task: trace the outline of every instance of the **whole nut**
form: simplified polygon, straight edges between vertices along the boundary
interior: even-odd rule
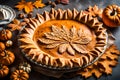
[[[54,2],[52,2],[51,5],[53,8],[56,7],[56,3]]]
[[[32,18],[33,17],[33,13],[29,13],[27,16],[28,18]]]
[[[60,4],[61,2],[61,0],[55,0],[56,5],[57,4]]]
[[[22,19],[25,18],[25,14],[24,13],[20,13],[18,16],[18,18]]]
[[[47,3],[49,4],[47,5],[51,5],[52,1],[49,0]]]
[[[5,44],[7,46],[5,47],[9,47],[12,46],[13,42],[11,40],[7,40]]]

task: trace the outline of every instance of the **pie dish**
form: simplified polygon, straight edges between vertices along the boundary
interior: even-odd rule
[[[0,20],[0,25],[4,24],[8,24],[9,23],[16,17],[16,13],[11,7],[4,5],[0,5],[0,11],[4,13],[3,17],[4,16],[3,18],[2,16],[3,20]],[[0,16],[1,16],[1,15],[0,14]]]
[[[36,65],[35,67],[37,70],[42,67],[42,69],[55,71],[59,72],[69,72],[78,70],[88,66],[95,62],[95,61],[99,59],[99,58],[105,51],[107,47],[108,36],[107,33],[106,29],[103,27],[103,23],[98,20],[97,18],[93,18],[91,15],[87,14],[83,11],[78,12],[76,9],[70,10],[63,10],[59,9],[57,10],[51,9],[50,13],[46,11],[42,14],[37,14],[35,18],[30,18],[30,21],[20,33],[19,38],[19,42],[21,50],[24,56],[34,65]]]

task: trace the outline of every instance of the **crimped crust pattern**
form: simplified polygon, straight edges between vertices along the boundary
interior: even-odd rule
[[[84,67],[89,65],[95,61],[103,54],[106,49],[107,41],[107,34],[106,30],[103,26],[103,23],[99,22],[97,18],[94,18],[90,15],[83,12],[85,11],[80,11],[79,13],[76,9],[70,10],[63,10],[59,9],[57,10],[51,9],[50,13],[45,11],[41,16],[41,14],[37,14],[35,18],[30,18],[30,22],[27,25],[21,32],[19,40],[20,44],[20,47],[25,56],[30,58],[30,59],[38,64],[40,64],[53,67],[58,67],[63,68],[67,67],[71,68],[80,67]],[[33,39],[34,32],[38,26],[39,27],[41,24],[45,24],[43,23],[50,20],[74,20],[86,25],[91,29],[95,31],[94,32],[96,36],[96,41],[97,41],[95,46],[93,50],[89,51],[87,54],[83,55],[82,56],[78,58],[68,59],[60,58],[56,58],[46,53],[39,48],[36,44]]]

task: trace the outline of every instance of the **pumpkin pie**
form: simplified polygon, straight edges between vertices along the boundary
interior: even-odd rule
[[[93,18],[91,15],[87,14],[83,11],[78,12],[76,9],[70,10],[63,10],[59,9],[57,10],[51,9],[50,13],[46,11],[42,14],[37,14],[35,18],[30,18],[30,22],[27,25],[21,32],[19,37],[19,41],[21,50],[26,58],[31,62],[36,64],[43,68],[55,70],[59,71],[63,70],[67,70],[67,72],[68,72],[74,69],[75,70],[77,70],[88,66],[95,62],[95,61],[99,59],[99,58],[105,51],[107,46],[107,42],[108,36],[106,30],[103,26],[103,22],[102,24],[97,18]]]

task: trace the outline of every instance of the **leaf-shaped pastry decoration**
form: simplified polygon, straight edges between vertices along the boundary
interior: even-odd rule
[[[91,38],[89,37],[82,37],[84,38],[80,38],[72,42],[79,44],[84,44],[82,45],[89,43],[90,40],[91,42]]]
[[[75,26],[74,28],[73,26],[70,30],[70,33],[72,34],[70,34],[73,38],[77,35],[76,30]]]
[[[26,13],[29,13],[34,10],[32,9],[34,8],[32,4],[32,2],[26,2],[25,0],[21,0],[21,2],[17,2],[19,3],[14,7],[18,8],[18,10],[23,10],[23,8]]]
[[[55,35],[51,33],[49,33],[45,34],[47,33],[43,34],[47,37],[46,38],[54,40],[61,40],[57,37],[54,37]]]
[[[40,42],[46,45],[45,48],[54,48],[58,47],[59,51],[58,49],[59,53],[62,53],[67,52],[71,55],[75,55],[75,52],[80,53],[88,53],[87,47],[85,47],[86,45],[87,44],[93,39],[84,32],[84,31],[80,29],[77,31],[77,29],[73,26],[69,29],[65,28],[67,27],[63,25],[61,26],[63,27],[59,28],[56,26],[52,25],[51,30],[51,32],[48,32],[44,34],[44,37],[38,39]]]
[[[67,37],[71,34],[68,33],[70,33],[68,29],[64,26],[62,26],[62,29],[64,33],[65,33]]]
[[[96,5],[92,6],[89,6],[86,12],[87,13],[93,16],[93,17],[97,17],[97,16],[101,18],[102,18],[102,14],[103,10]]]
[[[106,51],[96,62],[91,65],[80,70],[75,72],[66,74],[65,77],[71,76],[72,77],[77,75],[81,75],[86,78],[88,78],[94,75],[96,78],[100,78],[103,74],[107,74],[106,75],[112,74],[112,67],[116,66],[117,65],[120,53],[120,52],[115,45],[111,45]],[[75,61],[80,62],[78,60]]]
[[[70,53],[68,54],[75,55],[75,53],[74,49],[70,46],[68,46],[67,51]]]
[[[50,44],[45,47],[48,48],[54,48],[60,45],[60,43],[56,44],[58,43],[53,43],[55,44]]]
[[[56,42],[56,41],[48,39],[42,38],[40,38],[39,41],[45,44],[52,44]]]
[[[88,53],[86,49],[83,45],[76,44],[72,44],[72,47],[77,51],[81,53]]]
[[[45,4],[41,2],[43,1],[41,0],[37,0],[32,4],[37,8],[41,8],[45,6]]]
[[[59,52],[62,53],[66,51],[68,45],[66,44],[61,44],[59,47]]]

